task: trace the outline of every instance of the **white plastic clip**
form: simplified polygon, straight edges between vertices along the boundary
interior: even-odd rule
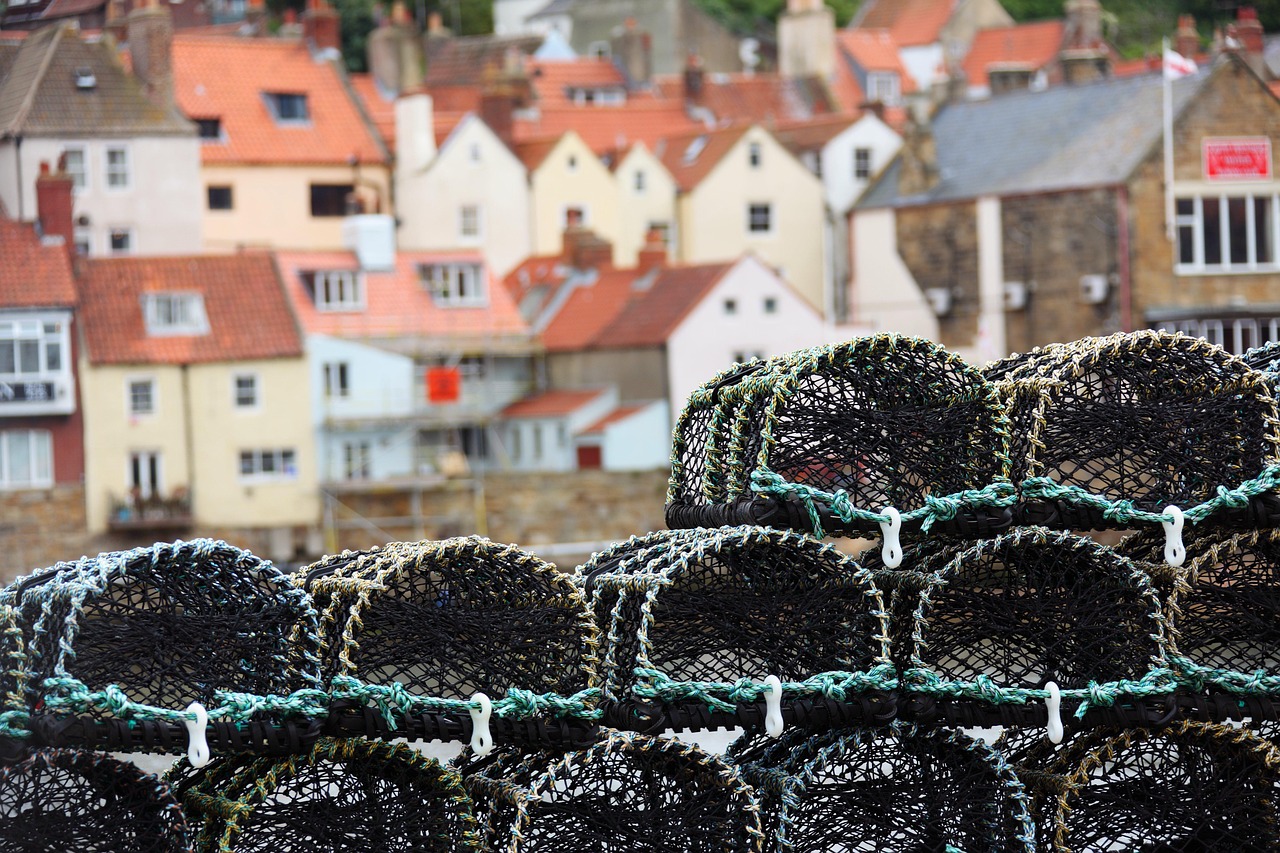
[[[1060,711],[1061,699],[1059,686],[1055,682],[1051,681],[1045,685],[1049,695],[1045,699],[1046,708],[1048,713],[1047,734],[1050,741],[1055,744],[1061,743],[1064,736],[1064,728]]]
[[[207,738],[208,713],[204,706],[198,702],[192,702],[186,709],[187,714],[194,714],[194,719],[184,719],[184,724],[187,728],[189,744],[187,753],[187,757],[191,765],[196,768],[202,768],[210,762],[211,756]]]
[[[770,737],[777,738],[782,735],[784,728],[784,722],[781,711],[782,689],[780,679],[775,675],[770,675],[765,680],[765,691],[764,696],[766,703],[765,730]]]
[[[470,713],[473,731],[469,746],[477,756],[483,757],[491,751],[494,745],[490,730],[489,723],[492,711],[492,705],[488,696],[482,692],[476,692],[472,697],[472,702],[480,705],[479,709],[471,708]]]
[[[882,509],[883,514],[889,517],[889,521],[879,523],[883,539],[882,550],[882,560],[886,568],[894,569],[900,566],[903,558],[903,552],[900,542],[901,516],[898,510],[892,506],[887,506]]]
[[[1167,505],[1164,510],[1165,514],[1171,516],[1173,520],[1162,522],[1165,533],[1165,545],[1164,554],[1166,562],[1173,567],[1179,567],[1183,565],[1186,556],[1186,552],[1182,537],[1184,522],[1184,515],[1181,509],[1175,505]]]

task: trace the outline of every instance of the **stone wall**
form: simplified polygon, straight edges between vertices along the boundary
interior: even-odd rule
[[[976,209],[973,203],[961,203],[904,208],[896,211],[898,253],[923,292],[935,287],[947,289],[952,293],[951,309],[947,315],[939,318],[939,342],[951,349],[973,345],[977,332],[980,307],[978,284],[978,250]]]

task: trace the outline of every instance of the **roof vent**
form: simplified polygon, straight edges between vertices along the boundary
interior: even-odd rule
[[[75,81],[77,89],[94,89],[96,86],[96,77],[92,69],[87,67],[83,67],[75,69]]]

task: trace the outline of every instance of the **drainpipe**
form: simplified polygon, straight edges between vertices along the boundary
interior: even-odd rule
[[[15,162],[17,182],[17,221],[21,222],[24,218],[24,202],[22,169],[21,152],[23,140],[23,136],[19,134],[14,137],[15,145]]]
[[[1133,304],[1131,278],[1131,268],[1128,188],[1122,185],[1117,188],[1116,204],[1117,208],[1117,254],[1119,281],[1119,297],[1121,316],[1121,330],[1127,332],[1133,330]]]

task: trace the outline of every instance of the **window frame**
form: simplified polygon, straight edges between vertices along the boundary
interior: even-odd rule
[[[64,162],[66,166],[66,173],[72,178],[73,194],[77,195],[86,192],[90,187],[90,178],[89,159],[86,149],[82,146],[70,146],[63,149],[62,154],[68,158]],[[76,172],[70,168],[70,155],[74,153],[79,155],[79,168]]]
[[[862,181],[869,180],[872,175],[872,149],[869,147],[856,147],[854,150],[854,179]]]
[[[129,418],[154,418],[159,412],[159,400],[158,385],[155,376],[130,376],[125,378],[125,403],[126,413]],[[149,408],[144,410],[136,407],[138,396],[134,390],[143,386],[147,387],[146,395]]]
[[[239,481],[248,483],[267,482],[285,482],[298,480],[297,448],[289,447],[276,448],[240,448],[237,457],[237,469]],[[263,462],[269,457],[274,470],[266,471]],[[246,457],[250,461],[252,470],[245,472]]]
[[[107,230],[107,254],[114,256],[130,256],[136,254],[135,237],[135,229],[131,226],[109,226]],[[124,235],[127,244],[125,248],[119,249],[114,246],[117,235]]]
[[[458,213],[458,232],[460,241],[469,242],[478,242],[482,240],[484,235],[483,222],[483,206],[479,204],[464,204],[459,206]],[[468,213],[470,213],[470,223],[468,223]],[[469,231],[468,224],[473,226]]]
[[[260,411],[262,406],[261,379],[260,374],[256,371],[237,371],[232,374],[231,381],[231,397],[233,409],[240,412],[253,412]],[[243,402],[241,381],[249,380],[250,397],[247,402]]]
[[[143,294],[142,305],[145,326],[148,336],[157,337],[197,335],[209,334],[209,324],[204,302],[204,294],[200,292],[182,291],[154,291]],[[180,313],[190,311],[190,315],[179,321],[173,321],[172,317],[161,318],[161,305],[166,302],[172,306],[180,305],[184,306]]]
[[[1174,238],[1172,247],[1174,272],[1179,275],[1274,273],[1280,270],[1280,192],[1251,192],[1237,187],[1218,191],[1176,194],[1174,202]],[[1230,205],[1233,200],[1243,200],[1244,218],[1242,225],[1245,241],[1243,261],[1233,261],[1233,223]],[[1216,206],[1218,263],[1210,263],[1207,259],[1209,246],[1205,209],[1211,204]],[[1262,231],[1257,221],[1259,202],[1263,203],[1268,221]],[[1270,260],[1259,260],[1262,254],[1259,250],[1264,244],[1269,251]],[[1191,261],[1182,261],[1184,249],[1190,247]],[[1184,202],[1190,202],[1190,213],[1180,212]]]
[[[129,146],[116,144],[104,147],[103,161],[104,165],[104,188],[109,192],[126,192],[132,189],[132,160]],[[115,152],[122,155],[123,169],[113,169],[112,156]],[[123,183],[113,183],[113,177],[123,174]]]
[[[198,137],[202,144],[218,144],[226,142],[225,132],[225,128],[220,117],[216,116],[214,117],[203,117],[191,119],[197,124],[198,132]],[[217,131],[216,135],[206,135],[205,131],[209,126],[212,122],[212,127]]]
[[[489,285],[484,265],[478,262],[474,263],[452,262],[452,263],[419,264],[419,278],[437,306],[451,308],[470,308],[487,307],[489,303]],[[466,286],[468,277],[471,287]],[[464,271],[471,274],[464,276]]]
[[[55,382],[66,379],[71,374],[69,319],[50,315],[37,314],[29,316],[0,318],[0,346],[5,342],[12,342],[13,371],[0,370],[0,381],[12,384],[22,383]],[[22,348],[24,343],[35,346],[37,364],[35,370],[23,370]],[[58,367],[49,366],[51,348],[57,351]],[[52,331],[47,330],[50,325],[58,326]]]
[[[311,115],[309,97],[308,93],[304,92],[263,91],[262,95],[268,111],[275,123],[281,126],[307,126],[311,124]],[[302,116],[284,116],[281,108],[286,98],[291,99],[288,103],[300,103],[302,107]]]
[[[320,183],[308,183],[309,201],[308,213],[311,218],[320,219],[344,218],[347,214],[346,208],[347,198],[356,192],[354,184]],[[335,210],[330,204],[317,205],[317,198],[331,202],[338,194],[341,189],[341,196]]]
[[[227,184],[221,184],[217,185],[211,184],[206,186],[206,209],[209,211],[229,211],[234,210],[234,189],[233,185]],[[214,205],[214,195],[215,191],[220,193],[225,192],[226,205]]]
[[[749,237],[762,237],[771,236],[774,232],[774,225],[773,206],[772,202],[747,202],[747,218],[746,229]],[[765,227],[761,228],[757,227],[757,208],[763,208],[765,216]]]
[[[55,481],[54,454],[52,431],[41,429],[0,429],[0,492],[48,488],[52,487]],[[21,482],[12,479],[14,467],[12,463],[14,437],[20,434],[24,435],[27,443],[27,462],[29,477]]]
[[[368,439],[345,439],[340,442],[341,448],[342,481],[366,481],[373,478],[373,461],[372,442]],[[355,468],[354,462],[359,462],[359,471]],[[358,452],[359,459],[355,458]]]
[[[350,391],[350,363],[346,361],[327,361],[322,363],[322,389],[326,400],[339,399],[347,399],[351,396]]]
[[[311,289],[313,304],[317,311],[325,313],[340,313],[362,311],[365,307],[365,288],[362,274],[355,270],[314,270],[307,273],[311,278]],[[335,282],[338,292],[337,299],[329,299],[329,286]]]
[[[762,167],[763,155],[763,145],[758,141],[748,141],[748,166],[753,169],[758,169]]]

